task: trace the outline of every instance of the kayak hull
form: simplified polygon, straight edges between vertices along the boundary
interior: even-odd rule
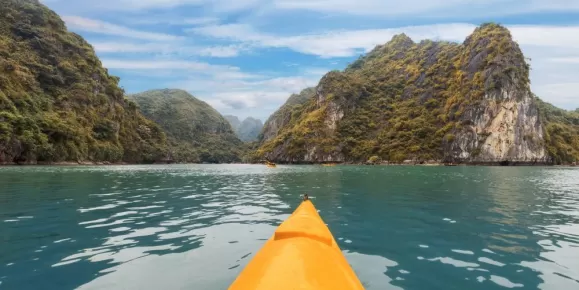
[[[343,255],[331,233],[319,215],[311,201],[306,200],[298,207],[292,215],[277,228],[274,234],[254,257],[230,286],[228,290],[297,289],[364,289],[361,283]]]

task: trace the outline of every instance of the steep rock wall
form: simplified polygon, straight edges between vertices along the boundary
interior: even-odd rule
[[[529,68],[519,47],[506,28],[495,24],[485,24],[474,31],[463,44],[426,41],[415,43],[405,35],[397,35],[389,42],[376,48],[341,72],[337,71],[330,72],[321,79],[313,97],[284,118],[281,123],[276,122],[276,130],[263,139],[256,155],[280,162],[365,162],[370,159],[400,163],[405,161],[422,162],[433,160],[462,163],[546,163],[550,160],[545,149],[543,125],[529,85]]]

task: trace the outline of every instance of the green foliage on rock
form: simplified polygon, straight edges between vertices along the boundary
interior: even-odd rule
[[[109,75],[96,56],[92,47],[81,36],[67,31],[64,23],[57,14],[35,0],[3,0],[0,6],[0,163],[26,163],[72,161],[115,162],[154,162],[166,157],[166,136],[157,125],[143,117],[132,103],[124,99],[124,91],[118,86],[119,78]]]
[[[302,109],[304,104],[311,100],[315,93],[315,88],[306,88],[298,94],[292,94],[284,104],[268,118],[263,127],[262,131],[258,137],[259,142],[262,143],[276,136],[281,128],[286,126],[296,120]]]
[[[128,98],[135,101],[143,114],[164,129],[168,137],[170,150],[170,160],[177,162],[188,162],[227,163],[240,161],[244,149],[243,144],[236,136],[227,120],[211,106],[182,90],[166,89],[162,90],[153,90],[128,96]]]
[[[513,41],[509,31],[500,25],[489,23],[481,26],[461,44],[426,40],[416,44],[404,34],[398,35],[386,44],[378,46],[366,55],[361,57],[342,72],[332,71],[325,75],[315,89],[310,91],[314,96],[307,99],[288,114],[285,106],[273,115],[265,126],[264,132],[271,127],[275,127],[266,138],[262,138],[262,144],[256,153],[258,157],[266,157],[279,162],[322,162],[326,161],[365,162],[374,157],[397,164],[408,159],[420,161],[444,159],[447,145],[455,141],[455,133],[462,129],[482,106],[484,98],[500,95],[501,90],[507,88],[514,93],[515,98],[529,96],[529,67],[517,43]],[[498,99],[491,102],[502,102]]]
[[[548,153],[553,159],[554,163],[559,164],[565,164],[579,161],[579,111],[567,111],[556,107],[537,98],[536,99],[539,106],[540,116],[542,120],[545,131],[545,142]]]

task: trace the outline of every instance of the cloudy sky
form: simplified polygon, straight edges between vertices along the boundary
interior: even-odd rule
[[[342,69],[360,55],[377,45],[387,42],[394,34],[405,32],[414,40],[435,39],[462,42],[478,24],[491,21],[500,23],[508,27],[531,61],[532,68],[531,77],[533,91],[544,99],[560,107],[571,109],[579,108],[579,0],[292,0],[40,0],[63,17],[69,29],[85,37],[95,48],[100,58],[111,73],[121,77],[121,84],[128,93],[158,88],[181,88],[206,101],[222,113],[265,119],[286,100],[289,95],[316,84],[323,74],[333,69]]]

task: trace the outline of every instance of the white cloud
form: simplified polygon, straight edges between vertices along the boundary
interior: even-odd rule
[[[153,60],[135,60],[113,59],[101,59],[104,66],[110,69],[133,69],[146,70],[169,69],[194,70],[201,71],[211,67],[211,65],[204,63],[198,62],[170,60],[161,61]]]
[[[176,56],[181,58],[185,58],[195,56],[203,56],[221,58],[233,57],[238,56],[241,51],[246,49],[242,46],[238,45],[218,46],[212,46],[202,47],[183,45],[177,45],[169,43],[143,43],[121,42],[93,42],[92,44],[96,51],[103,54],[112,53],[154,53],[163,56]]]
[[[120,6],[119,8],[124,7],[134,9],[142,9],[165,8],[172,8],[187,5],[199,5],[203,4],[207,2],[206,0],[116,0],[117,4],[116,6]],[[113,9],[117,7],[105,7]],[[99,6],[104,6],[100,5],[96,4]]]
[[[475,25],[458,23],[456,24],[447,24],[378,29],[329,31],[325,33],[293,36],[276,36],[259,32],[248,25],[241,24],[213,25],[188,29],[187,31],[201,35],[217,38],[247,43],[249,45],[268,47],[285,47],[301,53],[316,55],[323,57],[347,57],[359,54],[387,41],[397,34],[404,32],[415,40],[430,39],[438,39],[456,41],[462,40],[475,29]]]
[[[559,106],[564,108],[569,109],[579,108],[579,82],[575,82],[573,83],[558,83],[541,85],[534,87],[534,93],[542,98]]]
[[[215,0],[208,2],[212,4],[210,8],[217,12],[235,12],[239,11],[252,9],[262,4],[266,4],[270,0]]]
[[[450,7],[462,4],[475,4],[487,2],[495,2],[498,0],[407,0],[403,1],[391,0],[359,0],[355,1],[347,0],[274,0],[275,7],[282,9],[296,9],[309,10],[321,12],[333,12],[349,14],[364,15],[393,15],[418,13]]]
[[[239,55],[240,51],[244,50],[243,49],[242,47],[231,45],[233,46],[220,46],[206,47],[198,50],[198,54],[202,56],[226,58],[229,57],[234,57]]]
[[[97,52],[102,53],[127,53],[150,52],[162,52],[168,50],[172,50],[176,46],[167,44],[159,43],[139,43],[117,42],[92,42],[92,45]]]
[[[575,63],[579,64],[579,57],[563,57],[561,58],[553,58],[547,60],[554,62],[567,63]]]
[[[120,36],[139,39],[162,41],[170,41],[182,39],[182,37],[168,34],[151,32],[141,31],[118,25],[102,21],[76,16],[64,16],[63,19],[66,23],[68,28],[72,30],[79,31],[88,32],[107,35]]]
[[[160,72],[164,70],[180,74],[185,73],[224,77],[230,80],[241,79],[248,79],[255,78],[256,75],[248,73],[242,72],[238,67],[222,65],[214,65],[202,62],[178,60],[177,59],[171,60],[172,59],[165,60],[161,59],[157,60],[137,60],[115,59],[102,59],[103,66],[109,69],[126,70],[135,70],[148,71],[148,70]]]
[[[139,9],[143,10],[150,9],[161,8],[163,9],[180,7],[185,6],[204,6],[220,11],[234,11],[243,10],[254,6],[263,0],[116,0],[117,5],[110,7],[103,7],[103,5],[98,5],[98,6],[109,9],[120,9],[127,8],[132,10]],[[110,0],[106,0],[106,2],[111,2]]]
[[[207,13],[224,13],[244,11],[257,6],[262,2],[268,2],[271,0],[47,0],[43,0],[46,4],[60,12],[63,11],[69,14],[85,13],[96,14],[104,12],[111,12],[120,11],[126,13],[135,13],[153,11],[165,11],[188,8],[200,8]]]
[[[579,48],[579,26],[569,26],[527,25],[510,25],[506,27],[509,28],[514,39],[521,45],[537,45],[553,47],[566,47]]]
[[[143,16],[126,19],[122,20],[126,23],[137,25],[173,25],[177,26],[194,25],[192,26],[201,25],[205,25],[217,23],[219,22],[219,18],[215,17],[199,17],[195,18],[185,17],[181,17],[174,15],[159,15],[153,14],[151,15],[143,15]]]
[[[427,39],[442,40],[462,42],[477,26],[466,23],[453,23],[451,24],[440,24],[394,28],[354,30],[339,30],[316,34],[288,36],[278,36],[259,32],[250,26],[242,24],[213,25],[188,29],[187,31],[201,35],[267,47],[286,47],[298,52],[326,57],[344,57],[356,55],[361,51],[367,51],[377,45],[382,44],[391,39],[396,34],[405,33],[415,41]],[[536,45],[556,47],[572,47],[579,48],[579,37],[571,37],[579,34],[579,26],[553,26],[513,25],[508,26],[515,40],[522,45]]]
[[[579,11],[579,0],[408,0],[404,1],[384,0],[116,0],[83,1],[70,0],[51,0],[48,5],[61,8],[56,11],[85,11],[81,16],[106,14],[113,23],[77,16],[63,17],[73,31],[94,33],[114,37],[94,38],[93,45],[99,54],[105,54],[104,64],[109,68],[129,72],[129,82],[139,82],[139,76],[158,75],[161,81],[155,81],[155,86],[170,79],[170,85],[188,89],[222,111],[239,115],[246,110],[256,114],[267,114],[276,109],[290,94],[315,84],[328,68],[308,68],[295,72],[303,63],[292,64],[296,60],[286,59],[288,70],[294,71],[293,76],[283,76],[278,72],[248,73],[241,68],[215,65],[190,60],[197,56],[220,57],[234,57],[249,49],[270,48],[282,48],[301,53],[330,59],[327,63],[336,65],[335,61],[363,53],[403,32],[416,41],[424,39],[445,40],[461,42],[476,26],[469,23],[452,23],[392,28],[351,29],[352,20],[339,25],[345,29],[290,34],[275,31],[296,31],[292,29],[281,29],[270,22],[275,15],[298,15],[307,9],[309,22],[317,16],[345,17],[350,20],[403,19],[409,21],[428,18],[432,19],[451,15],[453,19],[481,19],[491,16],[547,11]],[[533,59],[531,77],[533,90],[545,100],[567,108],[578,107],[579,53],[579,26],[510,25],[509,28],[527,56]],[[193,38],[160,32],[171,26],[196,26],[187,30]],[[243,23],[219,25],[226,19],[246,19],[267,27],[267,32]],[[133,60],[136,53],[143,57],[148,53],[154,56],[149,60]],[[246,16],[236,12],[259,7],[258,11]],[[200,43],[195,36],[214,38]],[[192,14],[189,8],[200,8]],[[298,25],[297,30],[308,25]],[[270,68],[264,64],[263,70]]]
[[[393,35],[404,32],[415,41],[426,39],[444,40],[461,42],[475,29],[476,25],[465,23],[445,24],[378,29],[329,31],[325,33],[287,36],[269,34],[261,32],[248,25],[241,24],[215,25],[193,28],[187,31],[200,35],[222,39],[257,47],[268,47],[287,48],[302,53],[314,55],[325,58],[350,57],[372,49],[375,45],[382,44],[391,39]],[[528,25],[510,25],[510,29],[514,39],[520,44],[525,55],[531,59],[532,68],[531,77],[533,90],[544,99],[557,105],[569,108],[579,107],[579,95],[573,84],[579,83],[579,38],[572,36],[579,35],[579,26],[550,26]]]
[[[573,109],[579,107],[579,60],[579,51],[572,47],[561,47],[535,46],[531,45],[522,47],[526,56],[532,58],[531,65],[532,69],[531,74],[532,88],[533,92],[543,99],[557,106],[568,109]]]
[[[205,77],[195,74],[189,74],[188,79],[174,82],[168,86],[175,87],[187,90],[196,96],[205,101],[224,114],[231,114],[242,117],[252,116],[266,120],[270,113],[274,111],[281,106],[292,93],[296,93],[307,87],[315,86],[322,75],[320,71],[328,71],[320,68],[314,68],[312,69],[305,69],[301,75],[279,77],[269,74],[253,75],[253,78],[236,78],[226,74],[216,73],[209,77]]]
[[[191,32],[210,37],[228,39],[242,41],[253,41],[260,42],[273,37],[259,32],[255,30],[252,26],[245,24],[239,24],[231,23],[233,24],[212,25],[188,29],[184,30],[187,32]]]
[[[579,1],[573,0],[407,0],[403,1],[391,0],[253,0],[101,0],[97,1],[61,0],[43,0],[42,2],[68,12],[72,11],[77,12],[82,11],[86,12],[97,11],[120,11],[131,12],[158,9],[166,10],[187,7],[194,7],[203,8],[207,11],[220,13],[225,12],[234,12],[258,8],[272,9],[270,11],[306,10],[326,14],[331,13],[347,15],[368,16],[401,16],[436,17],[460,15],[474,17],[485,17],[510,15],[546,11],[579,11]]]
[[[407,16],[412,15],[426,18],[462,15],[460,16],[483,17],[520,14],[542,11],[566,11],[579,10],[579,1],[573,0],[407,0],[403,1],[393,0],[358,0],[354,1],[348,0],[273,0],[274,7],[281,10],[306,10],[324,13],[335,13],[347,15],[370,16]]]

